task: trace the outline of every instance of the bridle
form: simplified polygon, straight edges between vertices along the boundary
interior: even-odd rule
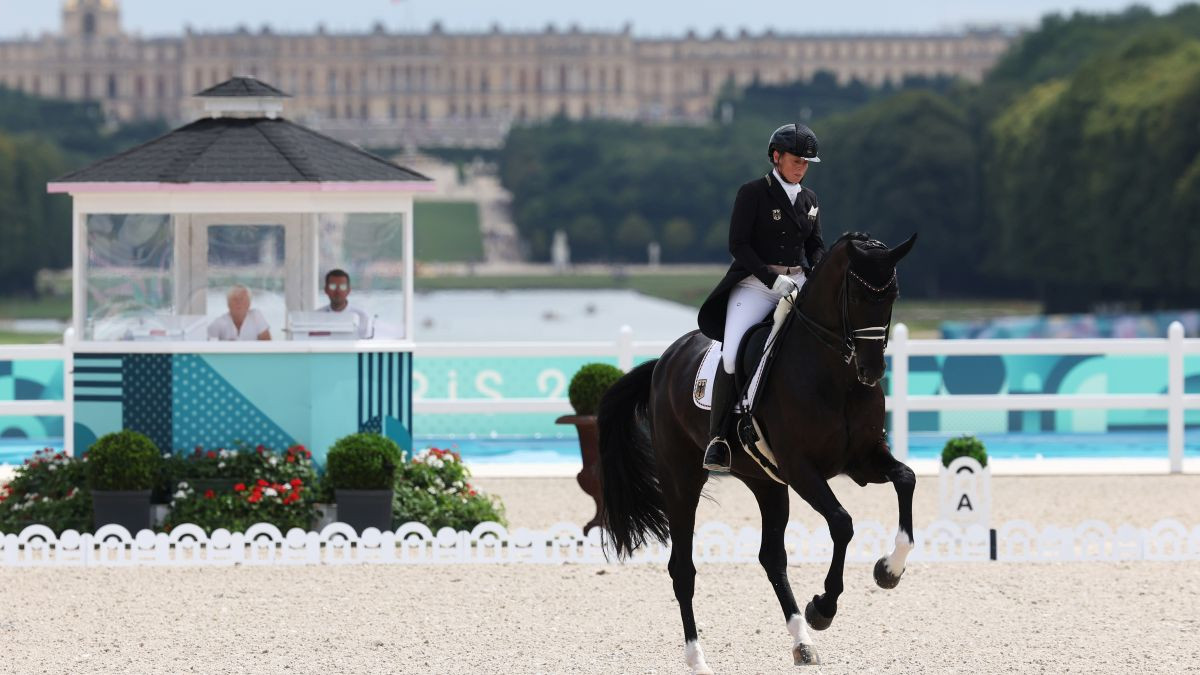
[[[852,271],[848,263],[840,293],[841,315],[841,331],[840,335],[823,326],[799,309],[799,301],[793,302],[792,311],[801,319],[803,324],[824,344],[840,354],[845,363],[849,364],[856,354],[856,340],[877,340],[882,342],[886,350],[892,317],[890,307],[886,325],[863,327],[855,329],[851,327],[848,310],[850,281],[855,281],[872,294],[882,296],[899,283],[894,269],[888,282],[881,287],[874,286]]]

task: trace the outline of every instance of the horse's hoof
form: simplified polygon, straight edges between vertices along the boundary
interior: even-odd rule
[[[874,578],[878,586],[884,589],[892,589],[896,587],[900,581],[903,571],[898,574],[894,575],[887,569],[886,556],[880,558],[874,566]]]
[[[794,665],[820,665],[820,660],[813,646],[808,644],[800,644],[793,648]]]
[[[832,618],[822,615],[812,600],[806,605],[805,612],[805,620],[811,628],[818,631],[827,629],[832,624]]]

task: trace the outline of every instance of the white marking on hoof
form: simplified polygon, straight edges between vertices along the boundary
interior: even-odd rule
[[[885,562],[885,566],[890,575],[898,577],[904,572],[907,557],[914,547],[914,543],[902,529],[897,534],[895,540],[895,546],[892,552],[888,556]]]
[[[792,649],[795,665],[813,665],[821,663],[815,652],[812,638],[806,622],[801,614],[794,614],[787,620],[787,628],[793,639]]]
[[[703,651],[697,641],[689,641],[685,643],[685,659],[689,667],[694,675],[713,675],[713,671],[707,664],[704,657]]]

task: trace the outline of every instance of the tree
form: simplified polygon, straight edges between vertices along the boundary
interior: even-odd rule
[[[692,248],[695,241],[695,229],[689,220],[681,218],[673,218],[667,222],[663,229],[662,239],[664,258],[668,260],[682,260],[695,259],[696,255]]]
[[[639,214],[630,214],[621,222],[616,234],[616,241],[621,258],[629,261],[644,262],[646,253],[646,246],[656,237],[650,222]]]

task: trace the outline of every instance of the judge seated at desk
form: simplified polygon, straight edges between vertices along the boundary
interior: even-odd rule
[[[268,322],[259,311],[250,307],[251,298],[249,289],[242,285],[233,285],[227,295],[228,312],[213,320],[208,327],[207,333],[210,340],[235,341],[271,340]]]
[[[325,293],[331,302],[317,310],[323,312],[347,313],[356,317],[357,335],[358,339],[367,339],[373,337],[373,328],[371,318],[365,311],[349,305],[348,298],[351,290],[350,277],[346,271],[339,269],[335,269],[328,272],[325,276]]]

